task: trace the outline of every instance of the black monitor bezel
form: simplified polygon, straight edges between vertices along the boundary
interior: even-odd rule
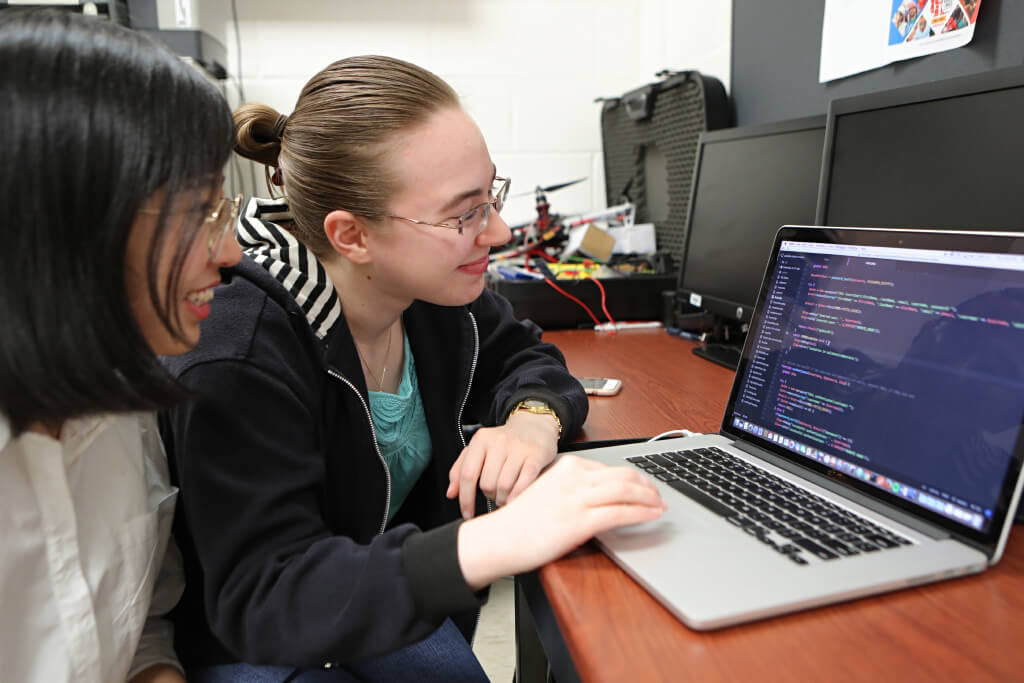
[[[705,146],[709,143],[716,143],[734,140],[755,138],[809,130],[824,129],[826,125],[826,115],[817,115],[764,124],[729,128],[704,132],[699,136],[696,150],[690,190],[683,255],[679,268],[676,291],[677,300],[689,304],[689,295],[694,292],[702,297],[701,309],[722,318],[743,323],[750,321],[754,302],[735,302],[727,298],[695,291],[684,287],[686,262],[689,252],[695,201]],[[736,315],[737,309],[741,309],[741,315]]]
[[[795,241],[874,246],[1024,254],[1024,232],[1008,232],[831,227],[811,226],[782,226],[776,236],[754,310],[762,311],[770,284],[770,277],[778,259],[781,243],[786,240]],[[907,511],[919,518],[924,518],[959,538],[990,550],[997,546],[1012,502],[1012,494],[1005,489],[993,512],[993,523],[987,533],[978,532],[869,484],[843,474],[811,459],[801,456],[765,439],[733,427],[732,420],[739,391],[756,339],[760,316],[754,316],[745,342],[723,418],[720,433],[753,444],[794,465],[814,471],[884,504]],[[1024,429],[1015,446],[1007,476],[1016,481],[1024,464]],[[968,250],[962,247],[968,240],[972,241]]]
[[[829,102],[826,120],[824,145],[816,208],[815,223],[822,226],[827,225],[828,197],[832,171],[837,117],[846,115],[916,104],[1014,88],[1024,87],[1024,66],[1015,66],[981,73],[855,96],[834,99]]]

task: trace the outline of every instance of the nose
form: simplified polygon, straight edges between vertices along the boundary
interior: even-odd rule
[[[485,229],[477,236],[477,243],[481,246],[494,247],[503,245],[507,243],[511,240],[511,232],[507,224],[497,211],[491,210],[488,219]]]
[[[233,232],[226,236],[218,252],[210,261],[219,268],[234,266],[241,260],[242,252],[241,247]]]

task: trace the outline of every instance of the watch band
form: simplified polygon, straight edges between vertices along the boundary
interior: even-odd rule
[[[535,414],[551,415],[554,419],[558,428],[558,438],[560,439],[562,435],[562,424],[555,410],[544,401],[537,399],[526,399],[519,402],[512,410],[509,414],[509,417],[514,414],[521,411],[529,412]]]

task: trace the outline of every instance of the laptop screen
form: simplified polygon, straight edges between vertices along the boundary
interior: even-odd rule
[[[784,228],[778,236],[722,429],[768,446],[775,452],[815,467],[862,490],[976,538],[987,537],[1005,516],[1009,498],[1004,482],[1019,470],[1019,446],[1024,404],[1024,236],[908,232],[875,230]]]

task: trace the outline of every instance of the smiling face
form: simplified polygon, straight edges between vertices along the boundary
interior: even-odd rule
[[[481,133],[471,118],[460,108],[446,108],[432,114],[425,122],[406,133],[392,146],[388,161],[400,188],[389,205],[390,214],[432,223],[457,223],[457,217],[490,199],[495,177],[495,168]],[[399,300],[419,299],[440,305],[463,305],[476,299],[482,292],[490,247],[504,244],[512,237],[507,225],[496,211],[491,210],[486,227],[477,237],[467,230],[460,236],[456,230],[387,218],[369,234],[367,244],[372,257],[375,286],[384,293]]]
[[[157,192],[137,215],[130,232],[126,252],[126,287],[132,311],[143,335],[153,352],[158,355],[173,355],[186,352],[198,343],[201,323],[209,314],[213,289],[221,280],[219,268],[237,264],[241,257],[240,246],[229,234],[218,252],[211,257],[208,247],[209,231],[218,228],[219,224],[203,221],[216,207],[221,192],[219,181],[216,185],[183,192],[169,203],[165,229],[168,234],[156,265],[157,271],[156,284],[159,304],[178,328],[179,338],[165,325],[151,299],[147,261],[159,222],[158,212],[163,200],[162,192]],[[177,244],[194,226],[197,221],[203,223],[185,254],[175,291],[168,293],[167,286],[172,277]]]

